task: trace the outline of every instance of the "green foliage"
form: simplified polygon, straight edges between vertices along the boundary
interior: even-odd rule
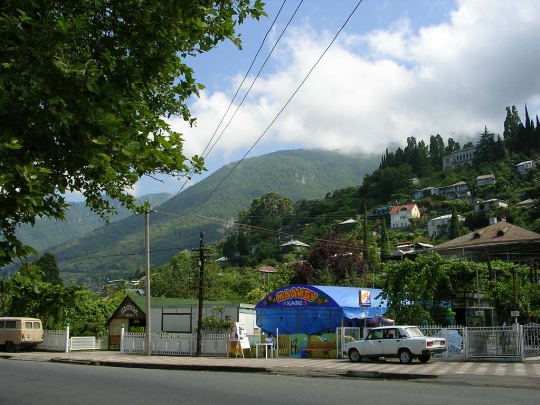
[[[225,308],[221,306],[214,306],[210,312],[212,314],[203,318],[202,327],[203,330],[210,333],[221,333],[225,332],[229,330],[231,326],[231,320],[229,315],[224,315]]]
[[[28,275],[18,273],[14,276],[3,280],[0,294],[2,298],[1,314],[7,316],[27,316],[40,318],[43,322],[44,329],[65,329],[66,323],[70,323],[70,329],[72,334],[80,336],[100,336],[107,333],[106,322],[116,308],[118,302],[111,300],[104,300],[93,293],[82,287],[55,285],[38,281]]]
[[[42,280],[43,282],[50,283],[54,285],[62,285],[62,280],[60,276],[58,265],[55,257],[51,253],[47,252],[36,261],[35,260],[34,265],[38,266],[43,273]]]
[[[17,238],[15,230],[20,223],[34,224],[40,216],[64,219],[67,207],[63,195],[67,191],[80,191],[91,209],[105,218],[116,209],[104,194],[135,210],[135,198],[127,192],[142,176],[160,173],[178,175],[205,170],[200,156],[188,158],[183,155],[182,136],[171,129],[165,118],[175,114],[193,125],[186,101],[204,87],[195,81],[193,70],[184,62],[188,56],[207,52],[226,39],[241,47],[234,27],[248,18],[259,18],[265,15],[261,1],[233,0],[220,2],[218,6],[211,0],[174,2],[154,1],[135,6],[129,2],[89,1],[74,0],[31,2],[8,0],[3,2],[0,18],[0,41],[4,56],[0,68],[0,205],[1,219],[0,264],[10,263],[13,259],[35,253]]]
[[[158,268],[156,272],[151,278],[151,295],[155,297],[172,298],[197,298],[197,293],[199,270],[197,264],[197,258],[193,256],[187,250],[179,253],[171,258],[168,264],[163,265]]]
[[[216,187],[230,171],[230,167],[224,167],[176,196],[167,208],[167,213],[161,213],[159,207],[150,215],[151,265],[156,266],[168,261],[173,253],[190,248],[197,244],[201,229],[205,230],[205,240],[209,244],[222,238],[225,219],[235,219],[240,211],[249,208],[254,198],[278,190],[281,195],[294,201],[323,198],[329,189],[346,187],[359,181],[368,172],[374,169],[377,164],[375,155],[344,155],[334,152],[303,150],[278,152],[246,160],[227,178],[226,187]],[[145,255],[144,251],[145,225],[144,215],[134,215],[93,231],[83,237],[75,239],[48,250],[57,257],[67,257],[75,259],[59,261],[60,272],[65,284],[79,284],[104,283],[108,280],[131,277],[145,268]],[[298,217],[297,223],[309,223],[314,219]],[[201,203],[212,192],[213,198]],[[341,199],[335,198],[330,201],[339,203]],[[318,236],[321,232],[317,227],[314,231]],[[352,188],[357,199],[356,187]],[[17,269],[9,268],[11,274]],[[326,229],[322,234],[330,232]]]

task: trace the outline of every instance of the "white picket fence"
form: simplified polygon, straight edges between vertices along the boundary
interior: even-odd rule
[[[68,337],[69,330],[44,330],[44,341],[36,347],[40,350],[58,351],[69,352],[73,351],[92,350],[108,350],[108,341],[107,337],[98,338],[94,337]],[[66,348],[66,343],[67,345],[67,351]]]
[[[197,334],[179,333],[151,333],[151,353],[158,355],[174,355],[195,356],[197,351]],[[201,344],[201,355],[208,357],[226,357],[229,349],[229,334],[203,334]],[[126,354],[142,354],[147,352],[147,337],[146,333],[124,333],[121,345],[121,351]]]
[[[528,324],[527,325],[492,327],[463,327],[419,326],[423,333],[428,336],[437,336],[445,338],[447,342],[447,352],[433,356],[446,361],[540,361],[540,324]],[[38,345],[39,350],[62,351],[66,352],[80,350],[108,350],[108,337],[69,337],[69,329],[66,330],[44,330],[44,342]],[[151,338],[151,354],[156,355],[173,355],[196,356],[197,334],[169,333],[152,333]],[[202,334],[201,355],[208,357],[227,357],[229,349],[229,334]],[[145,333],[123,333],[123,338],[121,344],[121,352],[127,354],[146,354],[147,337]]]

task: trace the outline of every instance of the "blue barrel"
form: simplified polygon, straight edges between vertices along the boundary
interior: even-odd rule
[[[300,357],[302,358],[306,358],[307,356],[306,346],[301,346],[300,349]]]

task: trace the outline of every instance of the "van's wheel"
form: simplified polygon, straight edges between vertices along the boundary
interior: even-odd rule
[[[15,342],[10,341],[6,341],[8,342],[5,342],[5,348],[7,352],[14,352],[16,347],[14,343]]]
[[[403,364],[408,364],[412,363],[413,359],[412,353],[407,349],[404,349],[399,352],[399,361]]]
[[[427,363],[430,359],[430,355],[421,355],[423,356],[418,356],[418,360],[422,363]]]
[[[360,362],[362,358],[362,357],[358,351],[357,349],[351,349],[348,354],[351,362]]]

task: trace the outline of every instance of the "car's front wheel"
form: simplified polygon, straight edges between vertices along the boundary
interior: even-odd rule
[[[430,359],[430,355],[420,355],[422,356],[418,356],[418,360],[422,363],[427,363]]]
[[[403,364],[409,364],[413,361],[413,357],[411,352],[407,349],[404,349],[399,352],[399,361]]]
[[[351,349],[350,351],[349,349],[348,355],[351,362],[360,362],[362,358],[362,357],[358,351],[357,349]]]

